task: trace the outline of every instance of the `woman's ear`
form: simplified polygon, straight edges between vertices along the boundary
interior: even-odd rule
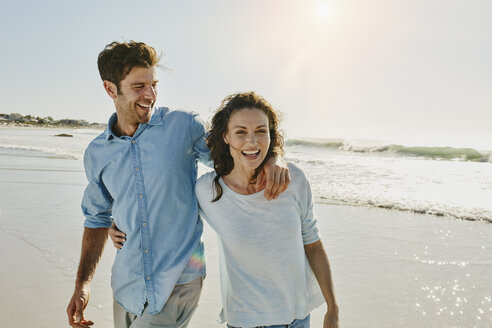
[[[228,142],[226,133],[223,133],[223,139],[225,143],[225,144],[229,144],[229,142]]]

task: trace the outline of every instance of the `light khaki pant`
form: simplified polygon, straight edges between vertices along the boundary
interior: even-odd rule
[[[197,307],[202,288],[203,278],[198,278],[188,283],[180,285],[176,285],[164,307],[159,313],[150,316],[147,311],[147,304],[141,317],[125,311],[114,299],[113,308],[114,328],[148,328],[152,327],[167,328],[187,328],[191,318]]]

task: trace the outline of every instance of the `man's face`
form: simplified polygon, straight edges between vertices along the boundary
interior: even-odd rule
[[[114,99],[119,118],[130,124],[141,123],[146,123],[150,120],[152,113],[152,109],[155,103],[157,92],[156,87],[158,82],[155,67],[145,68],[147,67],[133,67],[129,74],[120,82],[120,87],[116,96]]]

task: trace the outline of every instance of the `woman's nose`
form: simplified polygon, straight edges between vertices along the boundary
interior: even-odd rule
[[[248,134],[248,136],[247,141],[253,145],[257,144],[256,143],[256,136],[254,132],[252,132]]]

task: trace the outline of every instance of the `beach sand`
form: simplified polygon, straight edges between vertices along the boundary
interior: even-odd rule
[[[341,327],[492,327],[492,224],[372,208],[325,204],[317,202],[315,207],[323,240],[331,263],[340,311]],[[86,182],[81,161],[34,152],[5,149],[0,148],[0,321],[2,327],[68,327],[65,309],[73,291],[75,274],[79,258],[83,219],[80,209],[80,202]],[[220,307],[217,247],[214,233],[207,226],[204,233],[208,275],[205,281],[199,307],[190,324],[190,328],[225,327],[215,323]],[[92,284],[90,303],[86,310],[86,317],[94,321],[96,327],[112,327],[112,300],[110,284],[110,270],[115,251],[108,243]],[[312,327],[320,327],[325,310],[324,305],[312,313]]]

